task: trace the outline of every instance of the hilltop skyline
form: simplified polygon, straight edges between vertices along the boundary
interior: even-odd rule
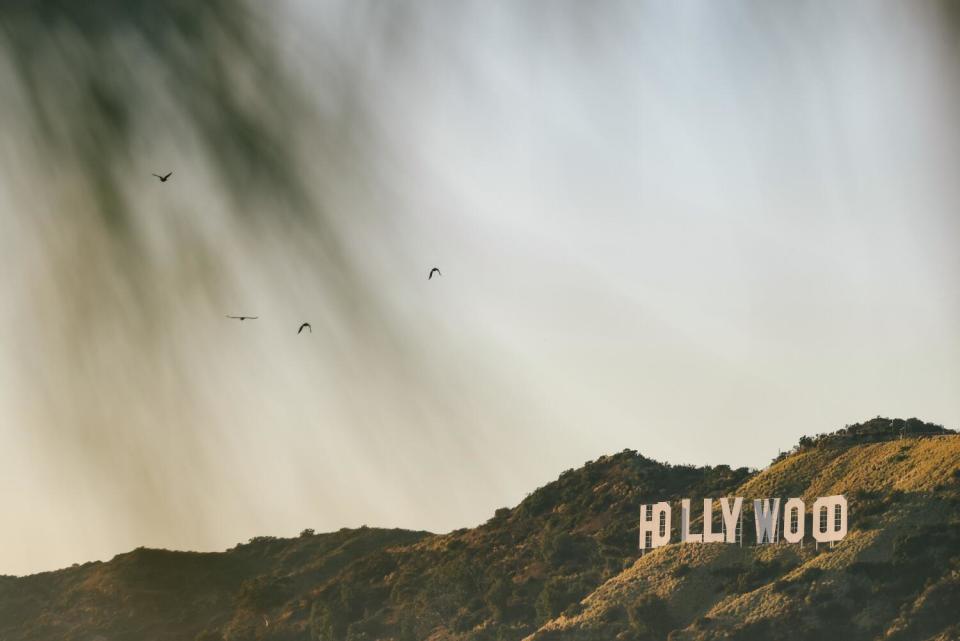
[[[771,639],[803,641],[832,635],[855,641],[937,641],[955,638],[960,630],[955,615],[960,538],[954,506],[960,502],[960,436],[920,421],[876,419],[834,433],[804,438],[768,468],[760,472],[723,465],[703,467],[658,462],[631,450],[605,455],[565,472],[529,493],[519,504],[501,507],[477,525],[445,534],[367,527],[324,533],[306,529],[288,539],[262,535],[217,554],[138,548],[110,559],[25,578],[0,577],[0,634],[11,641],[45,638],[93,638],[215,641],[261,639],[373,639],[395,641],[609,641],[613,639],[706,641]],[[741,543],[672,543],[640,553],[637,534],[640,505],[657,500],[676,501],[688,496],[843,497],[849,502],[847,534],[837,544],[759,543],[752,526],[745,523]],[[700,530],[702,518],[694,514],[693,529]],[[814,516],[808,510],[804,517],[811,530]],[[675,511],[671,524],[682,525]]]

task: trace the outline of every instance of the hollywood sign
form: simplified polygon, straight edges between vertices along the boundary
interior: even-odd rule
[[[743,497],[717,499],[720,509],[719,525],[714,522],[714,499],[703,499],[702,532],[691,532],[691,499],[680,500],[680,542],[688,543],[743,543]],[[753,512],[757,544],[779,542],[780,536],[789,543],[802,543],[805,533],[806,508],[803,499],[791,498],[784,503],[781,516],[781,499],[775,498],[753,500]],[[847,499],[841,495],[816,498],[812,510],[812,535],[816,543],[835,543],[843,539],[847,532]],[[671,505],[666,502],[640,506],[640,550],[662,547],[672,541]]]

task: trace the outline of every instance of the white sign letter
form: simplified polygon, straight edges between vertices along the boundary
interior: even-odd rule
[[[669,543],[671,532],[671,509],[669,503],[661,502],[654,505],[641,505],[640,512],[640,550],[646,549],[646,542],[647,534],[650,534],[650,548],[656,548]]]
[[[821,497],[816,500],[813,507],[813,535],[817,542],[834,542],[842,540],[847,532],[847,502],[844,496],[840,495]]]
[[[805,523],[804,519],[805,505],[801,498],[791,498],[784,504],[783,517],[783,536],[786,541],[790,543],[798,543],[803,539],[805,531]]]
[[[743,497],[735,497],[732,510],[728,498],[720,499],[723,522],[726,533],[726,543],[736,543],[736,537],[737,523],[741,515]]]
[[[706,543],[723,542],[724,538],[722,531],[714,532],[712,530],[712,499],[704,499],[703,502],[703,525],[703,541]]]
[[[689,530],[690,522],[690,499],[681,499],[681,542],[703,542],[703,534],[691,534]]]
[[[779,507],[780,502],[779,498],[772,499],[754,500],[754,509],[757,540],[758,545],[764,543],[764,537],[766,537],[766,542],[773,542],[777,535]]]

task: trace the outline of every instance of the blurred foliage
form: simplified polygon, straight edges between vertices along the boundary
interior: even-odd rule
[[[308,197],[297,164],[295,139],[289,123],[303,114],[301,100],[281,65],[262,16],[245,3],[228,0],[149,2],[145,0],[110,0],[79,2],[45,0],[41,2],[10,1],[0,4],[0,41],[19,79],[40,146],[56,164],[85,177],[104,221],[116,231],[127,227],[132,206],[125,188],[126,171],[137,134],[164,137],[164,128],[149,121],[158,114],[150,108],[158,96],[169,99],[200,142],[238,211],[253,211],[266,193],[287,203],[280,211],[304,213]]]

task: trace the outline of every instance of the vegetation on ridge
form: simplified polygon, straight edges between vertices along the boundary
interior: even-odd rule
[[[0,638],[11,641],[31,639],[182,640],[439,641],[669,639],[675,640],[836,638],[909,640],[958,637],[954,614],[960,606],[960,440],[940,428],[915,421],[874,420],[808,441],[760,473],[743,468],[675,466],[658,463],[629,450],[593,461],[532,492],[518,507],[499,509],[486,524],[441,535],[367,528],[318,535],[309,530],[293,540],[261,537],[222,553],[206,554],[139,549],[110,560],[22,578],[0,577]],[[850,499],[850,535],[835,548],[781,544],[756,547],[748,536],[744,545],[669,545],[639,557],[637,546],[638,506],[652,501],[725,496],[814,496],[842,492]]]
[[[851,445],[911,438],[953,434],[957,433],[938,424],[926,423],[917,418],[903,419],[891,419],[878,416],[865,422],[848,425],[841,429],[833,432],[801,437],[797,445],[789,452],[782,452],[773,462],[780,460],[790,454],[814,448],[835,447],[845,447]]]

